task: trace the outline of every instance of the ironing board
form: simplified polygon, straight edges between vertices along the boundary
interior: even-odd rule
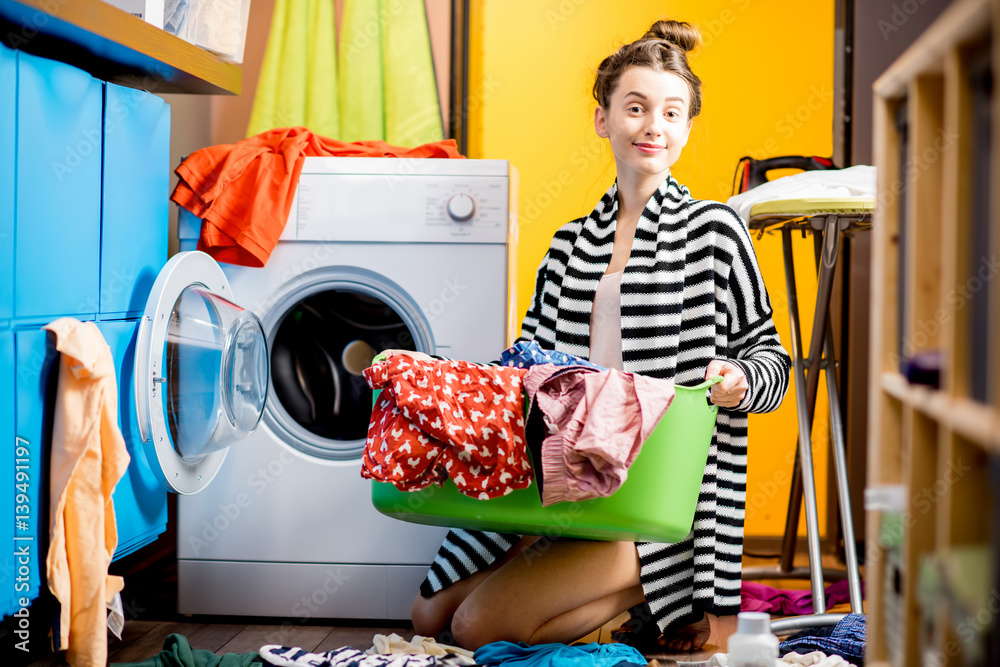
[[[752,206],[748,227],[760,237],[767,233],[780,233],[782,237],[798,425],[798,443],[780,563],[777,568],[746,568],[744,575],[784,578],[809,575],[813,597],[813,614],[777,620],[771,623],[773,633],[784,633],[817,626],[834,625],[846,615],[826,613],[812,454],[811,434],[821,368],[825,371],[830,412],[831,440],[845,548],[846,572],[852,613],[863,613],[861,589],[850,502],[843,429],[835,370],[836,363],[829,311],[834,276],[843,234],[870,229],[875,197],[851,197],[842,199],[826,198],[787,199],[762,202]],[[816,305],[808,356],[804,355],[800,324],[791,235],[796,231],[813,236],[818,270]],[[800,509],[804,494],[810,568],[796,570],[793,565]]]

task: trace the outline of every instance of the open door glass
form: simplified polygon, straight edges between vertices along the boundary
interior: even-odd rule
[[[230,288],[221,269],[212,258],[201,252],[183,252],[171,258],[155,282],[141,323],[136,350],[136,408],[147,461],[162,483],[179,494],[198,493],[216,476],[230,446],[246,438],[258,425],[266,399],[268,383],[267,347],[261,323],[255,315],[227,300]]]

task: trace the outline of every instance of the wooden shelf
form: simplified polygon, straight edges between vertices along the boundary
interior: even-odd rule
[[[10,47],[73,65],[89,72],[97,78],[155,93],[236,94],[241,93],[241,67],[221,60],[212,54],[149,24],[101,0],[0,0],[0,37]]]
[[[881,381],[881,389],[888,395],[948,428],[972,443],[1000,455],[1000,423],[997,418],[997,412],[988,406],[964,397],[950,397],[943,391],[929,387],[909,384],[901,374],[896,372],[884,372]]]
[[[908,83],[919,76],[943,72],[945,58],[951,45],[974,41],[989,35],[991,16],[990,3],[977,0],[957,0],[949,11],[945,13],[916,40],[873,84],[874,91],[881,97],[897,97],[905,95]]]
[[[919,601],[921,570],[958,549],[988,544],[998,509],[989,471],[1000,462],[1000,354],[992,341],[1000,340],[1000,290],[983,270],[983,259],[1000,252],[1000,107],[988,91],[991,74],[1000,68],[1000,0],[955,0],[874,84],[874,154],[880,190],[873,229],[869,417],[869,487],[901,485],[906,490],[904,507],[871,512],[867,532],[868,663],[880,667],[920,666],[927,650],[944,659],[941,665],[964,665],[975,651],[956,639],[957,618],[951,616],[940,590],[927,604]],[[933,351],[941,357],[941,388],[909,384],[900,371],[902,360]],[[994,572],[965,572],[981,579],[986,588]]]

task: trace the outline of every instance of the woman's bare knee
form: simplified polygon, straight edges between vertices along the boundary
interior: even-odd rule
[[[469,650],[476,650],[486,644],[499,641],[518,642],[528,642],[536,628],[520,614],[511,613],[495,601],[475,596],[468,599],[459,606],[452,617],[451,632],[458,645]]]
[[[467,650],[475,650],[488,643],[503,640],[515,642],[519,639],[512,637],[499,635],[500,628],[486,616],[479,607],[470,601],[462,604],[455,612],[452,619],[451,632],[456,643]]]
[[[415,633],[423,636],[434,637],[438,636],[447,625],[452,612],[450,607],[439,593],[427,598],[418,594],[411,608],[411,620]]]

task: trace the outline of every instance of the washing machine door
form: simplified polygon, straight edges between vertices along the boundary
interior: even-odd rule
[[[179,253],[170,259],[155,280],[139,329],[135,358],[135,401],[140,433],[147,462],[160,481],[171,491],[189,495],[204,489],[219,471],[231,445],[245,439],[257,427],[266,401],[268,382],[267,347],[261,323],[254,314],[228,301],[231,288],[219,265],[205,253],[195,251]]]

